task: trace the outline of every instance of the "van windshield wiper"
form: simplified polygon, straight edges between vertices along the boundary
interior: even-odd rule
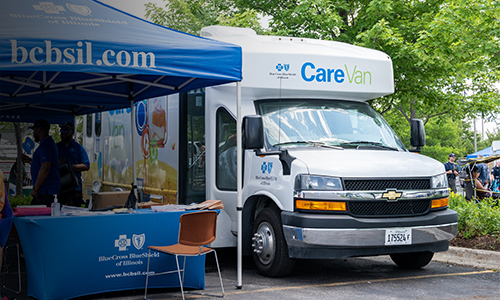
[[[351,142],[345,142],[340,144],[341,146],[346,145],[359,145],[357,146],[365,145],[372,146],[376,147],[390,150],[399,151],[399,149],[393,147],[387,146],[379,142],[367,141],[353,141]]]
[[[283,146],[297,144],[306,144],[315,147],[324,147],[333,149],[344,150],[342,147],[337,146],[329,145],[323,142],[313,141],[296,141],[292,142],[287,142],[279,143],[272,146],[276,147],[279,146]]]

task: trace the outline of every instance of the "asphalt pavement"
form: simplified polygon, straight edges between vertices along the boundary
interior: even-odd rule
[[[344,260],[309,261],[305,260],[298,262],[297,270],[288,278],[268,278],[258,274],[250,257],[243,257],[243,290],[236,289],[235,249],[220,249],[218,252],[226,294],[224,299],[266,299],[281,300],[304,299],[424,299],[500,299],[500,289],[498,285],[500,281],[500,252],[451,247],[448,251],[435,254],[433,262],[421,270],[406,270],[399,268],[386,256],[353,258]],[[209,298],[218,299],[209,295],[221,294],[215,263],[211,255],[207,257],[206,270],[206,289],[200,294],[188,294],[187,299]],[[123,300],[142,300],[144,290],[132,290],[92,295],[76,298],[80,300],[100,300],[104,299]],[[21,263],[22,291],[18,294],[2,289],[2,294],[7,295],[9,300],[34,300],[27,293],[27,277],[23,259]],[[152,289],[148,296],[154,300],[172,299],[181,299],[179,289]],[[2,286],[17,287],[17,265],[12,265],[14,272],[9,275],[0,275]],[[15,260],[14,251],[10,251],[8,260]]]

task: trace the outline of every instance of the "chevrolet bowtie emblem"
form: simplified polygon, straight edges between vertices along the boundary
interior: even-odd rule
[[[396,200],[402,196],[402,194],[401,192],[397,192],[392,190],[388,191],[387,191],[382,194],[382,198],[387,198],[389,200]]]

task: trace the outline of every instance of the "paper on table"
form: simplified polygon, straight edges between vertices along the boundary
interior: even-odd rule
[[[114,214],[114,212],[112,211],[89,211],[88,208],[78,207],[68,206],[64,205],[61,209],[61,215],[72,216],[79,216],[100,215],[105,215]]]
[[[224,208],[223,204],[221,200],[207,200],[203,202],[198,204],[194,204],[187,207],[186,206],[186,210],[194,210],[213,209],[222,209]]]
[[[156,206],[152,206],[151,209],[153,211],[158,211],[156,212],[165,211],[181,211],[186,209],[187,205],[177,205],[167,204],[169,205]]]

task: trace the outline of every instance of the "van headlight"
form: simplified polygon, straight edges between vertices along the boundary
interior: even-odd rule
[[[448,182],[446,174],[440,174],[442,175],[433,176],[431,179],[431,188],[444,188],[448,187]]]
[[[340,178],[332,177],[321,176],[311,175],[299,175],[296,177],[295,188],[297,190],[343,190],[342,185]]]

